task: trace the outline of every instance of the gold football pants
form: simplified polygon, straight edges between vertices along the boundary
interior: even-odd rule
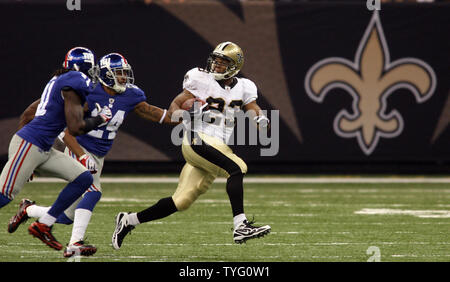
[[[177,189],[172,197],[178,211],[185,210],[202,194],[206,192],[213,182],[215,178],[219,176],[226,177],[240,173],[245,174],[247,171],[247,166],[243,160],[233,153],[230,147],[220,140],[220,139],[196,132],[189,132],[183,137],[182,152],[186,162],[181,172]]]

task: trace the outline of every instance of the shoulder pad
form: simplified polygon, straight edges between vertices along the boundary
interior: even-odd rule
[[[188,90],[191,91],[202,90],[206,88],[209,82],[212,78],[211,74],[199,68],[194,68],[190,70],[185,74],[183,84],[183,88]]]

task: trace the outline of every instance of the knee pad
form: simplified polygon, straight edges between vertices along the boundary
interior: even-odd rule
[[[63,213],[59,215],[56,221],[56,223],[69,225],[73,223],[73,219],[69,218],[63,211]]]
[[[94,208],[97,202],[100,200],[102,193],[98,191],[89,191],[84,194],[82,199],[77,206],[77,209],[84,209],[88,210],[93,211]]]
[[[93,183],[93,179],[92,175],[89,171],[85,171],[76,178],[76,179],[71,182],[72,183],[76,185],[81,189],[83,189],[83,191],[87,190],[92,184]]]
[[[192,191],[188,193],[185,193],[179,197],[173,198],[173,200],[178,211],[183,211],[188,209],[197,198],[199,196],[194,192]]]
[[[175,205],[178,211],[183,211],[188,209],[192,203],[193,202],[188,199],[184,198],[185,199],[178,199],[174,200]]]

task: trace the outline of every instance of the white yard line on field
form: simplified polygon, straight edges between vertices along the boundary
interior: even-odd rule
[[[248,177],[244,178],[244,183],[450,183],[450,178],[438,177],[388,177],[384,178],[370,177]],[[137,176],[135,177],[101,177],[101,183],[178,183],[178,177],[141,177]],[[42,183],[61,183],[66,181],[61,179],[48,177],[37,177],[31,182]],[[214,181],[217,183],[226,183],[226,178],[218,178]]]
[[[365,208],[364,209],[357,211],[353,212],[356,214],[371,215],[410,215],[422,218],[450,218],[450,210],[410,210],[392,209],[380,208],[382,209]]]

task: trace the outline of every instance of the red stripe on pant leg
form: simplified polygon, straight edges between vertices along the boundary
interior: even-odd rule
[[[33,144],[29,143],[28,148],[25,153],[24,156],[23,156],[19,166],[14,177],[13,184],[12,182],[11,188],[9,192],[9,196],[11,199],[12,190],[14,189],[14,185],[17,177],[20,171],[20,169],[30,149],[32,145]]]
[[[90,188],[95,191],[99,192],[99,189],[98,188],[93,185],[95,184],[92,184]]]
[[[5,182],[2,189],[2,194],[4,194],[6,185],[8,181],[11,171],[12,167],[13,167],[17,157],[18,156],[25,141],[26,140],[22,140],[21,144],[20,144],[19,148],[16,153],[9,169],[8,172]]]

